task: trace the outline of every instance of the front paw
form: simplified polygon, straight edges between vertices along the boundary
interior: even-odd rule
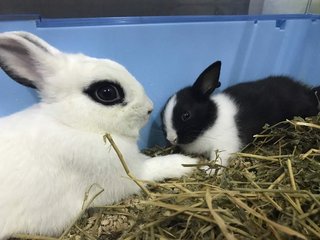
[[[149,159],[145,162],[143,174],[143,179],[148,180],[161,180],[167,178],[179,178],[184,175],[190,174],[196,167],[190,166],[182,166],[185,165],[194,165],[198,163],[198,159],[193,158],[179,154],[171,154],[173,155],[162,156],[156,157]]]

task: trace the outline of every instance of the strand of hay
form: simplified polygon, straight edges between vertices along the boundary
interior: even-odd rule
[[[200,169],[196,170],[191,176],[178,179],[171,179],[158,183],[149,183],[146,195],[136,195],[117,204],[93,209],[85,213],[62,239],[204,239],[320,239],[320,116],[305,119],[297,118],[279,123],[273,126],[265,126],[264,131],[255,136],[255,140],[232,159],[229,167],[220,175],[216,175],[218,165],[213,161],[202,159],[200,166],[206,165],[212,170],[210,174]],[[177,152],[175,148],[157,148],[146,151],[153,156]]]
[[[109,134],[105,134],[107,135],[103,136],[104,141],[106,144],[106,140],[107,138],[109,142],[115,151],[122,165],[125,170],[126,174],[136,183],[147,196],[150,196],[150,194],[149,192],[142,182],[137,179],[136,178],[130,171],[121,152],[114,141],[111,135]]]

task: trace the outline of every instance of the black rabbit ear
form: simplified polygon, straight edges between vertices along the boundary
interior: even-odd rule
[[[215,89],[220,87],[221,84],[219,80],[221,67],[221,61],[216,61],[204,70],[199,76],[193,85],[193,88],[200,92],[202,95],[209,96]]]

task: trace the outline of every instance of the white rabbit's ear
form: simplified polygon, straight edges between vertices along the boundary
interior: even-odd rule
[[[37,88],[43,79],[44,72],[49,70],[50,65],[49,63],[51,57],[53,59],[54,55],[59,54],[59,50],[56,49],[41,39],[34,35],[30,33],[24,32],[6,32],[0,34],[0,67],[13,79],[19,83],[32,88]]]

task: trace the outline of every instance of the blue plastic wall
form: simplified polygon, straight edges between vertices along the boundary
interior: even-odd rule
[[[255,80],[273,74],[286,74],[312,85],[320,85],[320,16],[308,15],[284,16],[248,17],[184,17],[130,18],[52,20],[41,20],[37,19],[10,21],[0,20],[0,32],[18,30],[28,31],[36,34],[63,51],[72,52],[80,52],[95,57],[112,59],[121,63],[143,84],[148,94],[155,104],[155,110],[147,126],[142,130],[140,144],[142,148],[164,143],[163,137],[160,127],[160,111],[169,96],[184,86],[192,84],[201,71],[214,61],[219,59],[223,62],[221,77],[222,89],[239,82]],[[36,93],[31,89],[23,87],[11,80],[0,69],[0,117],[20,110],[38,101]]]

